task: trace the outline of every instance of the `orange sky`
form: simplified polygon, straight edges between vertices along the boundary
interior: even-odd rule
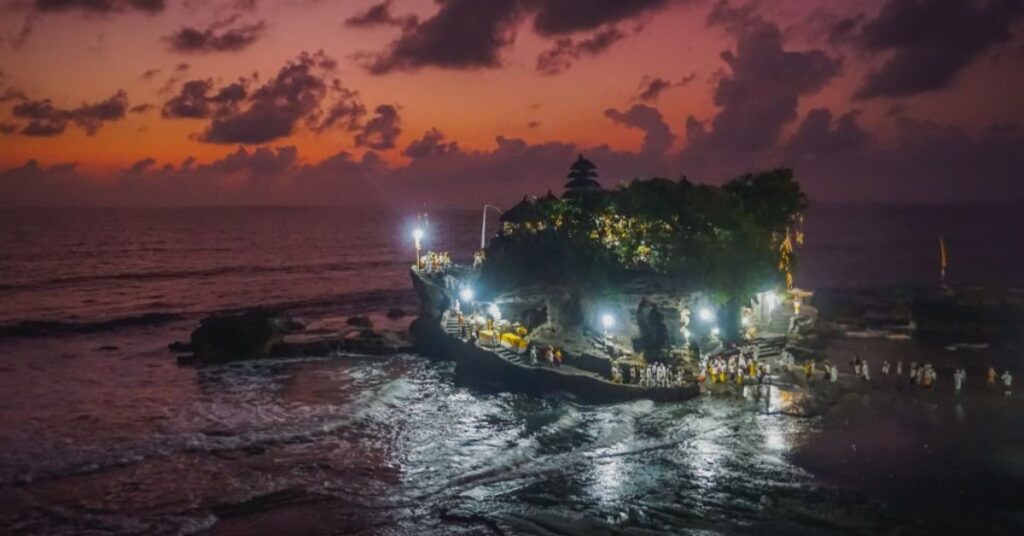
[[[710,121],[718,109],[711,100],[716,83],[727,70],[720,54],[735,47],[736,39],[721,27],[706,23],[712,1],[669,2],[669,7],[620,23],[629,36],[599,55],[579,58],[567,72],[552,76],[538,74],[534,67],[536,55],[552,46],[553,39],[531,31],[529,16],[520,21],[514,44],[501,51],[502,67],[462,70],[425,67],[416,71],[373,75],[363,68],[358,54],[381,51],[402,32],[398,27],[350,28],[342,22],[376,3],[372,0],[259,2],[255,11],[239,11],[239,21],[266,21],[267,29],[253,45],[240,51],[184,54],[170,51],[164,38],[184,25],[202,26],[233,13],[233,2],[200,2],[191,10],[172,0],[161,14],[144,14],[128,10],[111,14],[32,13],[30,0],[9,4],[0,27],[0,69],[5,74],[0,87],[17,87],[31,99],[49,98],[62,109],[103,99],[124,88],[131,105],[151,103],[155,109],[105,123],[93,137],[73,126],[55,137],[2,136],[0,169],[18,166],[33,158],[44,164],[78,161],[80,170],[98,176],[118,170],[146,157],[176,165],[190,156],[207,163],[236,150],[238,146],[206,143],[195,138],[207,123],[201,119],[162,119],[158,108],[179,88],[164,94],[158,92],[179,62],[191,65],[182,79],[213,78],[223,85],[255,71],[264,82],[302,51],[322,50],[339,61],[338,76],[346,87],[357,90],[370,112],[379,104],[394,104],[400,112],[402,132],[394,149],[378,151],[393,166],[408,162],[400,150],[434,126],[465,149],[492,150],[497,135],[534,142],[561,141],[584,147],[606,144],[620,151],[637,151],[644,132],[615,124],[603,114],[607,108],[624,110],[635,104],[641,81],[647,75],[676,81],[693,72],[697,77],[685,86],[669,89],[654,103],[676,138],[673,151],[686,147],[684,124],[688,116]],[[868,18],[876,13],[883,2],[805,2],[797,0],[773,0],[757,4],[760,15],[782,28],[786,46],[795,50],[818,48],[842,61],[842,72],[817,93],[799,100],[800,115],[814,107],[828,107],[836,115],[857,110],[860,123],[885,138],[888,111],[898,104],[914,116],[975,131],[995,122],[1024,121],[1020,92],[1024,79],[1013,54],[995,54],[966,68],[951,87],[909,99],[852,101],[850,97],[869,71],[883,60],[834,45],[812,23],[825,13],[833,18],[863,12]],[[340,128],[317,134],[299,127],[297,134],[270,142],[269,146],[296,145],[304,162],[317,162],[343,149],[361,155],[351,133]],[[392,12],[429,18],[439,7],[429,0],[394,0]],[[33,29],[24,42],[16,45],[16,37],[27,20]],[[10,122],[13,102],[0,104],[0,116]],[[150,69],[162,70],[153,80],[145,81],[139,75]],[[796,121],[786,124],[786,133],[796,129]]]

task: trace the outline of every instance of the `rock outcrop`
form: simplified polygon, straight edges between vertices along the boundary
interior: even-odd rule
[[[278,312],[257,310],[234,314],[226,314],[210,316],[201,320],[200,326],[191,333],[189,348],[192,352],[192,356],[183,360],[187,362],[220,363],[237,360],[256,359],[270,356],[274,346],[282,341],[285,335],[295,331],[301,327],[288,316]]]

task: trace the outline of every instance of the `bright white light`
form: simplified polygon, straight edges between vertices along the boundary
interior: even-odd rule
[[[413,232],[413,238],[418,241],[422,239],[424,235],[424,231],[420,228],[416,228]]]
[[[774,309],[778,302],[778,298],[777,294],[773,291],[769,291],[765,293],[765,299],[767,307],[768,307],[769,311]]]
[[[497,305],[495,304],[491,304],[488,308],[488,312],[490,316],[492,316],[495,320],[500,319],[500,311]]]
[[[750,318],[745,316],[741,318],[741,324],[744,326],[748,326],[750,323]]]
[[[459,295],[461,300],[465,302],[471,302],[474,296],[474,293],[472,289],[467,287],[461,290]]]
[[[699,310],[699,316],[701,320],[708,322],[712,321],[714,318],[714,313],[710,309],[705,307]]]
[[[711,334],[716,336],[720,334],[720,330],[718,327],[714,327],[711,331]]]
[[[605,329],[611,328],[615,324],[614,318],[609,314],[604,314],[602,317],[602,323]]]

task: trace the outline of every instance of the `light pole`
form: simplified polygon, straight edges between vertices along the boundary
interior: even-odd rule
[[[608,345],[608,332],[609,328],[614,327],[614,317],[609,314],[604,314],[602,317],[602,323],[604,330],[604,345],[607,351]]]
[[[498,207],[488,204],[483,205],[482,223],[481,238],[481,242],[480,251],[484,250],[486,246],[486,223],[487,211],[489,208],[495,210],[500,217],[503,213]]]
[[[423,238],[424,233],[421,228],[417,227],[413,232],[413,236],[414,240],[416,257],[416,265],[417,269],[421,268],[420,263],[421,239]]]

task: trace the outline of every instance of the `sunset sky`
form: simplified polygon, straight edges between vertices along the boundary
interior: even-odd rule
[[[366,204],[468,206],[483,202],[509,204],[527,193],[560,192],[567,167],[580,151],[597,164],[606,188],[635,177],[667,176],[719,183],[743,172],[782,165],[791,166],[814,200],[833,202],[936,203],[1024,203],[1024,2],[1017,0],[769,0],[752,2],[693,0],[0,0],[0,205],[361,205]]]

